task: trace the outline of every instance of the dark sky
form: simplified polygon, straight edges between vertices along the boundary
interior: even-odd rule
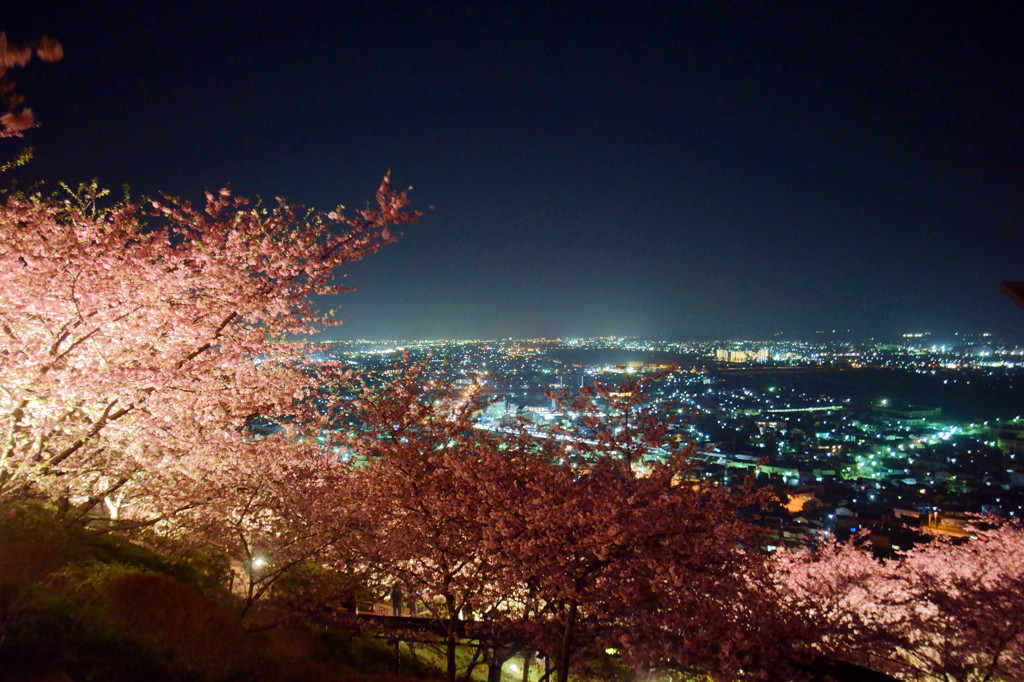
[[[1024,2],[880,2],[345,2],[325,3],[128,3],[21,4],[0,14],[0,25],[14,41],[51,33],[65,44],[64,62],[32,65],[15,76],[42,125],[27,136],[37,155],[26,176],[73,182],[97,176],[104,185],[192,197],[229,183],[239,195],[279,196],[320,208],[364,203],[388,168],[398,185],[412,185],[417,207],[436,206],[393,247],[350,269],[347,281],[360,289],[343,298],[336,338],[491,338],[503,336],[655,335],[672,337],[808,335],[818,329],[847,328],[860,337],[922,330],[1006,332],[1024,339],[1024,313],[998,292],[1000,280],[1024,278]]]

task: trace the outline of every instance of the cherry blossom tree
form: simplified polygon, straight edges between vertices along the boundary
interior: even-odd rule
[[[909,627],[903,632],[901,661],[913,674],[920,672],[934,679],[962,682],[1024,679],[1024,544],[1024,531],[1019,524],[1004,523],[989,529],[976,528],[972,540],[957,543],[944,538],[909,551],[899,568],[901,581],[910,598],[905,601]]]
[[[773,603],[792,616],[787,619],[788,636],[775,641],[798,653],[846,661],[908,679],[970,682],[1024,679],[1024,622],[1020,615],[1024,606],[1024,531],[1017,523],[999,523],[990,528],[975,528],[973,537],[965,541],[936,540],[913,549],[901,557],[881,562],[855,544],[827,543],[813,550],[778,553],[774,574],[780,588]]]
[[[337,563],[338,549],[349,530],[338,503],[348,479],[347,468],[320,443],[330,424],[319,385],[349,380],[338,364],[309,364],[301,337],[335,323],[330,313],[317,313],[315,297],[346,291],[335,281],[338,269],[394,241],[393,226],[416,221],[404,192],[393,191],[386,176],[376,192],[376,207],[357,211],[311,212],[283,201],[252,203],[225,190],[207,192],[201,205],[168,197],[150,202],[114,201],[93,183],[62,195],[5,193],[0,211],[0,506],[38,497],[52,503],[64,519],[99,531],[149,528],[149,545],[185,554],[203,553],[205,564],[220,563],[225,576],[240,578],[245,612],[284,577],[302,565]],[[33,43],[12,44],[0,33],[0,137],[20,137],[35,121],[9,74],[31,60],[58,61],[62,46],[49,36]]]
[[[904,607],[910,596],[903,591],[897,562],[881,562],[860,542],[863,538],[856,536],[844,544],[829,538],[811,547],[777,551],[771,560],[771,585],[763,584],[762,607],[751,620],[762,637],[763,646],[778,652],[781,665],[807,669],[820,660],[841,660],[878,670],[888,670],[903,633],[909,625]]]
[[[354,488],[359,490],[364,524],[363,552],[367,562],[377,568],[379,585],[388,590],[394,582],[405,595],[414,596],[442,627],[447,678],[452,682],[459,677],[455,651],[465,633],[464,622],[481,612],[481,598],[494,580],[481,538],[484,521],[473,514],[480,493],[473,480],[480,468],[481,459],[497,451],[498,441],[473,428],[473,412],[479,407],[471,387],[458,393],[453,387],[423,380],[424,365],[401,366],[396,380],[382,389],[366,387],[351,409],[363,431],[351,445],[365,466],[355,472]],[[461,677],[468,680],[479,658],[475,657]]]
[[[551,429],[556,441],[570,442],[573,446],[565,448],[565,460],[587,467],[599,462],[604,467],[613,467],[627,477],[634,477],[645,472],[646,461],[668,462],[684,470],[694,449],[690,440],[670,437],[676,422],[672,404],[655,398],[653,388],[673,371],[669,369],[645,374],[619,384],[598,381],[571,394],[564,389],[548,393],[563,414],[571,420],[570,428],[554,424]],[[577,438],[581,432],[586,438]]]
[[[58,62],[63,56],[62,46],[54,39],[48,35],[33,43],[9,43],[5,33],[0,32],[0,104],[6,111],[0,117],[0,138],[13,137],[20,137],[23,131],[35,124],[32,110],[24,105],[25,97],[17,91],[15,84],[7,72],[12,69],[26,66],[34,55],[43,62]]]
[[[292,339],[332,323],[330,315],[316,312],[313,296],[344,291],[332,280],[338,267],[369,255],[392,240],[392,225],[414,220],[405,193],[392,191],[386,177],[377,193],[377,205],[347,217],[341,209],[324,214],[303,212],[280,200],[275,205],[251,204],[226,190],[207,194],[203,206],[170,199],[153,201],[148,211],[129,201],[105,205],[105,193],[89,186],[68,197],[8,194],[0,207],[0,500],[40,496],[55,502],[69,518],[86,520],[102,513],[121,525],[151,522],[205,501],[201,494],[212,476],[235,470],[228,462],[245,454],[250,421],[259,416],[277,420],[289,436],[273,439],[283,449],[324,421],[314,402],[317,389],[302,360],[302,344]]]
[[[698,483],[686,443],[674,438],[663,422],[665,411],[648,405],[653,377],[641,378],[620,387],[598,387],[573,397],[561,397],[567,414],[587,420],[587,437],[572,436],[573,429],[557,428],[548,433],[523,429],[491,434],[475,426],[472,393],[422,379],[423,367],[401,368],[399,379],[384,390],[366,390],[353,408],[365,430],[354,446],[367,463],[356,475],[366,518],[366,557],[383,571],[382,584],[399,579],[405,592],[416,592],[444,627],[448,679],[457,679],[455,647],[474,639],[477,653],[497,680],[502,663],[517,652],[539,650],[554,660],[560,681],[612,647],[634,668],[694,670],[729,677],[753,658],[742,625],[749,574],[763,566],[759,530],[739,513],[764,499],[748,487],[732,489]]]
[[[760,530],[739,515],[744,507],[756,507],[764,497],[748,487],[733,489],[704,485],[695,474],[689,442],[672,436],[671,410],[650,395],[659,375],[648,375],[617,386],[598,384],[571,396],[555,395],[567,417],[576,419],[584,428],[554,427],[533,458],[540,463],[513,484],[497,484],[494,489],[518,489],[518,503],[502,502],[489,512],[501,521],[487,527],[498,533],[491,543],[500,553],[508,591],[516,585],[540,604],[548,634],[544,652],[556,659],[558,680],[565,682],[573,665],[608,648],[618,650],[627,663],[639,669],[676,668],[731,673],[739,660],[707,635],[727,631],[734,601],[742,601],[743,573],[759,563]]]
[[[241,614],[243,619],[257,601],[263,598],[285,578],[305,567],[335,567],[351,540],[353,516],[343,503],[351,498],[349,469],[335,457],[326,456],[315,441],[281,444],[277,435],[246,443],[231,443],[235,456],[207,466],[207,471],[214,472],[204,490],[206,501],[174,519],[161,534],[165,546],[186,554],[201,554],[206,564],[218,564],[227,582],[243,599]]]

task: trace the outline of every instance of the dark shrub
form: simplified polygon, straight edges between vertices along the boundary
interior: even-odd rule
[[[193,589],[164,576],[153,574],[129,574],[114,578],[103,587],[104,605],[116,627],[124,637],[165,657],[169,667],[183,669],[188,675],[206,679],[223,679],[238,673],[244,664],[246,655],[245,635],[238,621]]]

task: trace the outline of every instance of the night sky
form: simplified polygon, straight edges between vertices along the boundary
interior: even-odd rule
[[[672,338],[798,336],[839,328],[861,337],[917,331],[996,331],[1024,339],[1024,313],[999,292],[999,281],[1024,277],[1024,3],[942,2],[632,2],[376,2],[200,4],[127,2],[99,10],[101,3],[19,3],[0,12],[0,26],[12,41],[52,34],[64,44],[65,60],[52,66],[36,62],[13,74],[42,126],[27,133],[37,157],[20,177],[74,183],[96,176],[107,186],[193,197],[229,183],[239,195],[276,196],[319,208],[363,205],[388,169],[427,214],[397,244],[350,269],[345,282],[359,289],[343,298],[336,338],[493,338],[505,336],[653,335]],[[22,143],[4,141],[5,156]]]

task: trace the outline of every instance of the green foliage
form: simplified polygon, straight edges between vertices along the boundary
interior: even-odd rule
[[[25,147],[17,153],[14,157],[7,161],[0,164],[0,173],[4,173],[23,166],[29,163],[34,156],[34,149],[31,147]]]
[[[355,601],[357,592],[365,583],[365,575],[344,572],[310,562],[296,567],[275,583],[272,595],[272,601],[294,611],[303,611],[327,605],[343,608],[348,604]]]
[[[50,546],[66,561],[93,562],[124,565],[140,571],[165,574],[197,589],[211,589],[216,583],[187,561],[171,559],[138,544],[123,536],[106,533],[99,529],[70,520],[51,504],[38,500],[0,503],[0,543],[15,541],[31,541]]]
[[[79,535],[77,530],[66,524],[53,506],[42,501],[30,499],[16,502],[12,502],[0,500],[0,542],[31,540],[61,548],[64,552],[75,546],[74,538]]]
[[[132,567],[140,571],[163,574],[196,589],[210,589],[212,585],[208,577],[185,561],[171,560],[120,536],[104,534],[98,535],[85,534],[81,541],[85,555],[96,561],[107,563],[115,563]]]
[[[378,638],[359,635],[353,631],[331,630],[320,635],[322,657],[320,661],[341,672],[336,679],[357,681],[366,680],[398,680],[410,677],[417,678],[439,679],[442,675],[439,667],[429,665],[420,660],[431,656],[412,655],[409,644],[399,644],[387,642]],[[443,661],[438,657],[438,664]]]

